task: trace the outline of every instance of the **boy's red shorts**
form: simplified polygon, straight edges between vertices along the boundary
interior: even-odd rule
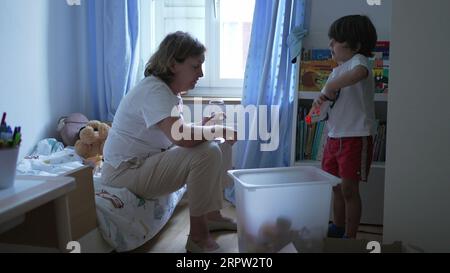
[[[367,181],[367,179],[372,161],[373,149],[373,136],[368,136],[366,137],[355,137],[333,138],[328,137],[322,161],[322,169],[331,174],[346,180],[361,181]]]

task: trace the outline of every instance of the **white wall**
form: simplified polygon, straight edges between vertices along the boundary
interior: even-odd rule
[[[448,105],[450,100],[450,46],[450,1],[446,0],[423,1],[419,0],[393,0],[391,42],[391,69],[388,113],[387,152],[383,240],[387,242],[401,239],[409,251],[450,252],[450,109]]]
[[[22,125],[23,140],[20,153],[20,157],[29,153],[38,140],[55,134],[56,123],[59,116],[80,110],[78,82],[78,72],[77,34],[79,30],[76,22],[80,12],[80,7],[69,7],[65,1],[45,0],[34,1],[26,0],[2,1],[0,12],[0,33],[1,37],[0,50],[0,112],[7,112],[7,122],[15,126]]]
[[[337,19],[343,16],[355,14],[361,14],[369,16],[377,30],[379,40],[389,40],[390,27],[391,23],[391,10],[392,0],[381,0],[381,6],[369,6],[366,0],[307,0],[307,6],[309,10],[307,13],[310,18],[308,27],[309,33],[305,39],[304,46],[306,48],[328,48],[328,30],[331,24]]]

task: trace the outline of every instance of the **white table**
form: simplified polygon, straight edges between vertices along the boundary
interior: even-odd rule
[[[43,205],[50,202],[54,202],[59,250],[65,253],[67,243],[72,240],[71,236],[70,219],[69,219],[67,194],[76,187],[74,178],[70,177],[53,177],[31,176],[17,176],[13,186],[9,188],[0,190],[0,230],[3,229],[12,228],[15,223],[19,223],[24,217],[26,213]]]

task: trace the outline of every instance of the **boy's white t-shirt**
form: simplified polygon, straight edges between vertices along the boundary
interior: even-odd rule
[[[176,116],[180,116],[180,108],[182,104],[181,97],[174,94],[165,82],[154,76],[150,76],[145,78],[137,85],[122,99],[114,118],[113,123],[104,146],[103,152],[105,162],[116,168],[123,162],[135,158],[145,158],[155,154],[161,152],[161,149],[166,149],[172,145],[171,141],[167,137],[163,132],[156,124],[167,117]]]
[[[349,71],[359,65],[366,67],[369,73],[367,78],[360,81],[353,85],[342,88],[334,106],[328,110],[329,116],[327,126],[329,131],[328,136],[334,138],[349,137],[366,136],[375,135],[376,131],[375,124],[374,95],[374,82],[372,70],[369,65],[368,59],[364,55],[356,54],[351,59],[335,68],[333,70],[329,78],[331,79],[340,75],[345,72]]]

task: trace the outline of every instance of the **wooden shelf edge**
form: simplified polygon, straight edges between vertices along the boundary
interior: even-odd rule
[[[296,161],[294,165],[297,166],[316,166],[320,167],[321,163],[321,161],[311,160],[303,160],[301,161]]]
[[[298,98],[301,99],[313,99],[317,98],[320,92],[318,91],[298,91]],[[388,94],[380,93],[376,93],[374,99],[375,101],[380,102],[387,102],[388,98]]]
[[[321,161],[311,160],[304,160],[302,161],[297,161],[293,164],[296,166],[321,166]],[[375,161],[374,163],[373,161],[371,167],[374,168],[385,168],[385,162]]]

